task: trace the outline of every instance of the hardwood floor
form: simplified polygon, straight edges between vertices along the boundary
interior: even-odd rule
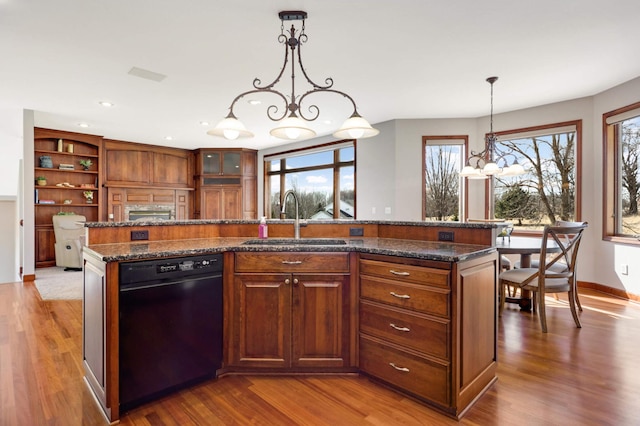
[[[637,425],[640,421],[640,368],[640,305],[590,290],[581,290],[580,297],[585,311],[581,314],[583,329],[576,329],[565,301],[550,299],[547,307],[549,334],[542,333],[536,314],[522,313],[508,305],[499,323],[499,354],[498,381],[468,412],[459,423],[419,403],[359,376],[270,377],[258,376],[231,376],[204,383],[134,410],[123,416],[121,425],[350,425],[363,424],[386,425],[612,425]],[[82,380],[81,353],[81,301],[41,301],[33,282],[0,284],[0,425],[102,425],[106,423]]]

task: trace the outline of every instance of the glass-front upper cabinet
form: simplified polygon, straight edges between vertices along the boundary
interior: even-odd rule
[[[238,175],[242,174],[241,163],[241,152],[225,151],[203,151],[201,156],[202,166],[202,174],[229,175]]]

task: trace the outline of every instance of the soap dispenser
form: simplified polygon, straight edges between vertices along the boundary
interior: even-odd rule
[[[266,221],[266,217],[262,216],[260,220],[258,236],[260,237],[258,238],[264,239],[268,237],[268,227]]]

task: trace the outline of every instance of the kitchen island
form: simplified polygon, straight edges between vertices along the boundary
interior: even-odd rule
[[[364,374],[385,385],[412,396],[453,417],[460,418],[470,406],[496,379],[497,284],[498,258],[494,245],[497,227],[493,224],[482,224],[344,221],[309,222],[301,228],[302,240],[292,240],[292,221],[270,221],[268,242],[256,240],[258,221],[184,221],[160,223],[88,223],[85,249],[84,360],[87,381],[110,422],[120,418],[119,391],[119,265],[130,262],[222,253],[224,257],[223,288],[223,362],[216,374],[219,378],[231,374]],[[148,240],[130,240],[143,236]]]

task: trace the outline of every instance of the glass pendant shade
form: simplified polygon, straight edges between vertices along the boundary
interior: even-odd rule
[[[282,139],[292,140],[305,139],[313,137],[316,135],[315,131],[308,127],[304,121],[292,113],[291,115],[279,122],[278,126],[270,131],[270,134],[275,137]]]
[[[459,174],[460,176],[465,177],[473,176],[477,174],[479,170],[469,165],[465,165]]]
[[[342,139],[359,139],[371,137],[378,135],[379,131],[371,126],[366,119],[363,118],[356,113],[355,113],[344,122],[340,128],[333,133],[334,137]]]
[[[492,175],[499,174],[501,171],[500,167],[494,162],[489,162],[483,167],[482,172],[483,174],[488,175]]]
[[[229,140],[234,140],[238,138],[243,138],[252,137],[255,135],[253,133],[247,130],[243,123],[233,116],[231,114],[218,123],[215,127],[206,133],[213,136],[220,136],[225,138]]]

